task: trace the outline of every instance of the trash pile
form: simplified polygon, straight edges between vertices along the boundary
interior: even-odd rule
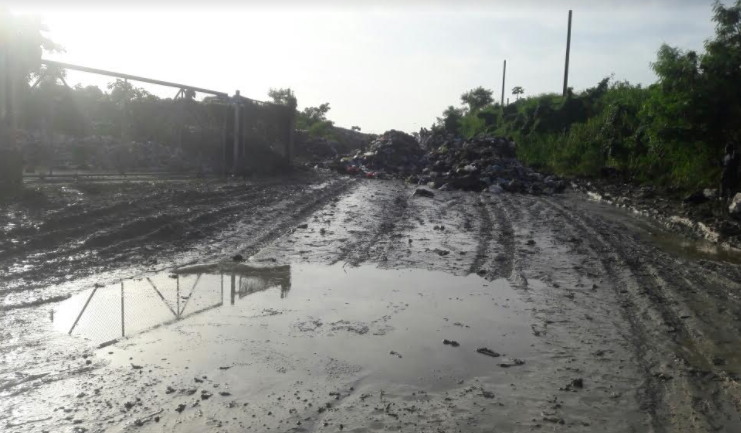
[[[492,137],[480,137],[469,140],[450,140],[430,151],[427,157],[427,164],[420,174],[409,179],[411,183],[423,184],[443,190],[454,190],[458,189],[480,191],[486,189],[493,193],[499,193],[504,191],[534,194],[550,194],[563,192],[567,184],[552,176],[546,177],[521,164],[516,157],[515,143],[504,138]]]
[[[332,163],[331,167],[341,172],[345,172],[352,175],[363,175],[370,178],[380,177],[385,178],[394,178],[419,172],[424,166],[424,152],[414,137],[401,131],[389,130],[370,143],[367,151],[359,150]]]
[[[423,138],[424,146],[413,137],[402,132],[392,130],[385,133],[372,142],[367,152],[360,152],[333,160],[328,166],[342,173],[373,178],[399,178],[416,185],[423,185],[441,190],[459,190],[480,191],[487,190],[495,194],[506,191],[533,194],[550,194],[563,192],[566,186],[565,182],[553,176],[544,176],[521,164],[516,157],[515,143],[504,138],[487,136],[466,140],[448,135],[434,135]]]

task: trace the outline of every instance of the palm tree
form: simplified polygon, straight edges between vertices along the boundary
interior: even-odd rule
[[[517,86],[512,89],[512,94],[516,96],[516,100],[519,100],[519,95],[525,94],[524,93],[524,88],[520,86]]]

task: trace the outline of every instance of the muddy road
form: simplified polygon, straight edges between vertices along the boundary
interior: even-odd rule
[[[361,180],[308,173],[289,178],[245,182],[199,181],[40,185],[20,204],[2,205],[0,249],[0,430],[11,432],[185,432],[302,431],[517,432],[524,431],[693,432],[741,432],[741,300],[741,270],[737,254],[667,234],[657,225],[572,194],[557,197],[438,192],[432,197],[413,196],[414,188],[396,181]]]

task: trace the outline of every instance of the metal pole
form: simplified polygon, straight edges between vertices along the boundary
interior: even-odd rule
[[[68,69],[89,73],[119,78],[127,80],[143,82],[153,84],[181,89],[187,89],[192,90],[198,93],[205,93],[221,97],[222,98],[228,98],[228,94],[208,89],[186,85],[178,83],[169,82],[116,72],[109,71],[61,62],[44,59],[42,59],[40,63],[50,66],[55,66],[59,68]]]
[[[121,141],[126,143],[127,139],[127,132],[128,124],[127,126],[128,120],[127,116],[128,96],[128,90],[127,88],[128,80],[124,78],[124,91],[122,103],[121,126]]]
[[[177,111],[177,117],[178,115],[177,124],[178,135],[177,140],[178,148],[182,153],[182,138],[183,134],[184,112],[185,90],[181,88],[174,100],[175,103],[178,104]],[[180,101],[178,101],[178,97],[180,97]]]
[[[176,275],[176,290],[177,304],[177,308],[178,318],[181,314],[180,305],[180,292],[179,279],[179,275]]]
[[[226,176],[228,172],[227,165],[227,132],[226,134],[228,119],[228,105],[224,105],[224,119],[222,129],[222,165],[223,175]]]
[[[236,291],[235,284],[235,276],[233,273],[231,276],[231,289],[230,293],[231,297],[230,302],[231,300],[231,305],[234,305],[235,301],[235,295]]]
[[[295,107],[289,106],[290,111],[288,121],[288,134],[286,146],[286,156],[287,162],[289,166],[292,164],[294,156],[295,148],[295,138],[294,134],[295,128]]]
[[[567,96],[568,88],[569,63],[570,59],[571,32],[572,26],[572,10],[569,10],[568,23],[567,44],[565,62],[564,84],[563,87],[563,96],[565,97]]]
[[[124,287],[124,283],[122,279],[121,284],[121,327],[122,337],[125,337],[125,318]]]
[[[48,115],[47,132],[48,143],[47,145],[50,157],[49,164],[49,170],[47,174],[52,175],[54,162],[53,158],[54,152],[54,132],[55,112],[55,108],[54,106],[55,102],[55,98],[53,94],[54,88],[52,85],[51,90],[52,94],[49,103]]]
[[[98,288],[96,288],[98,287],[94,288],[86,302],[83,308],[80,312],[78,316],[67,334],[71,335],[71,334],[81,318]]]
[[[234,122],[235,122],[233,130],[234,131],[233,144],[233,174],[236,174],[238,170],[239,153],[240,143],[240,125],[241,121],[240,108],[241,101],[240,100],[240,93],[238,89],[235,94],[234,101],[234,115],[235,113]]]
[[[504,98],[505,92],[506,72],[506,68],[507,62],[508,61],[504,60],[503,71],[502,89],[501,94],[501,103],[503,107],[505,102]]]
[[[175,312],[169,305],[162,294],[154,284],[149,277],[146,277],[146,280],[149,282],[151,286],[158,295],[163,302],[175,317],[177,318],[178,316]]]

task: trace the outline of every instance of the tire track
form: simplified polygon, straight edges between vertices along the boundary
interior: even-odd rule
[[[703,357],[692,340],[692,334],[680,317],[670,306],[674,300],[669,292],[671,284],[681,284],[676,281],[669,282],[660,277],[656,269],[645,261],[645,257],[652,257],[652,252],[644,250],[626,235],[622,237],[587,216],[578,215],[552,199],[544,199],[545,203],[555,211],[585,239],[597,247],[595,251],[610,276],[618,281],[616,287],[625,313],[633,328],[632,337],[646,380],[642,396],[648,401],[646,406],[653,419],[653,427],[658,431],[675,431],[667,427],[672,426],[680,431],[715,431],[720,429],[738,427],[738,419],[731,416],[725,420],[717,414],[730,414],[732,408],[718,396],[721,389],[716,382],[707,379],[717,375],[717,370],[707,374],[693,366]],[[678,375],[671,366],[675,358],[680,358],[685,370]]]

